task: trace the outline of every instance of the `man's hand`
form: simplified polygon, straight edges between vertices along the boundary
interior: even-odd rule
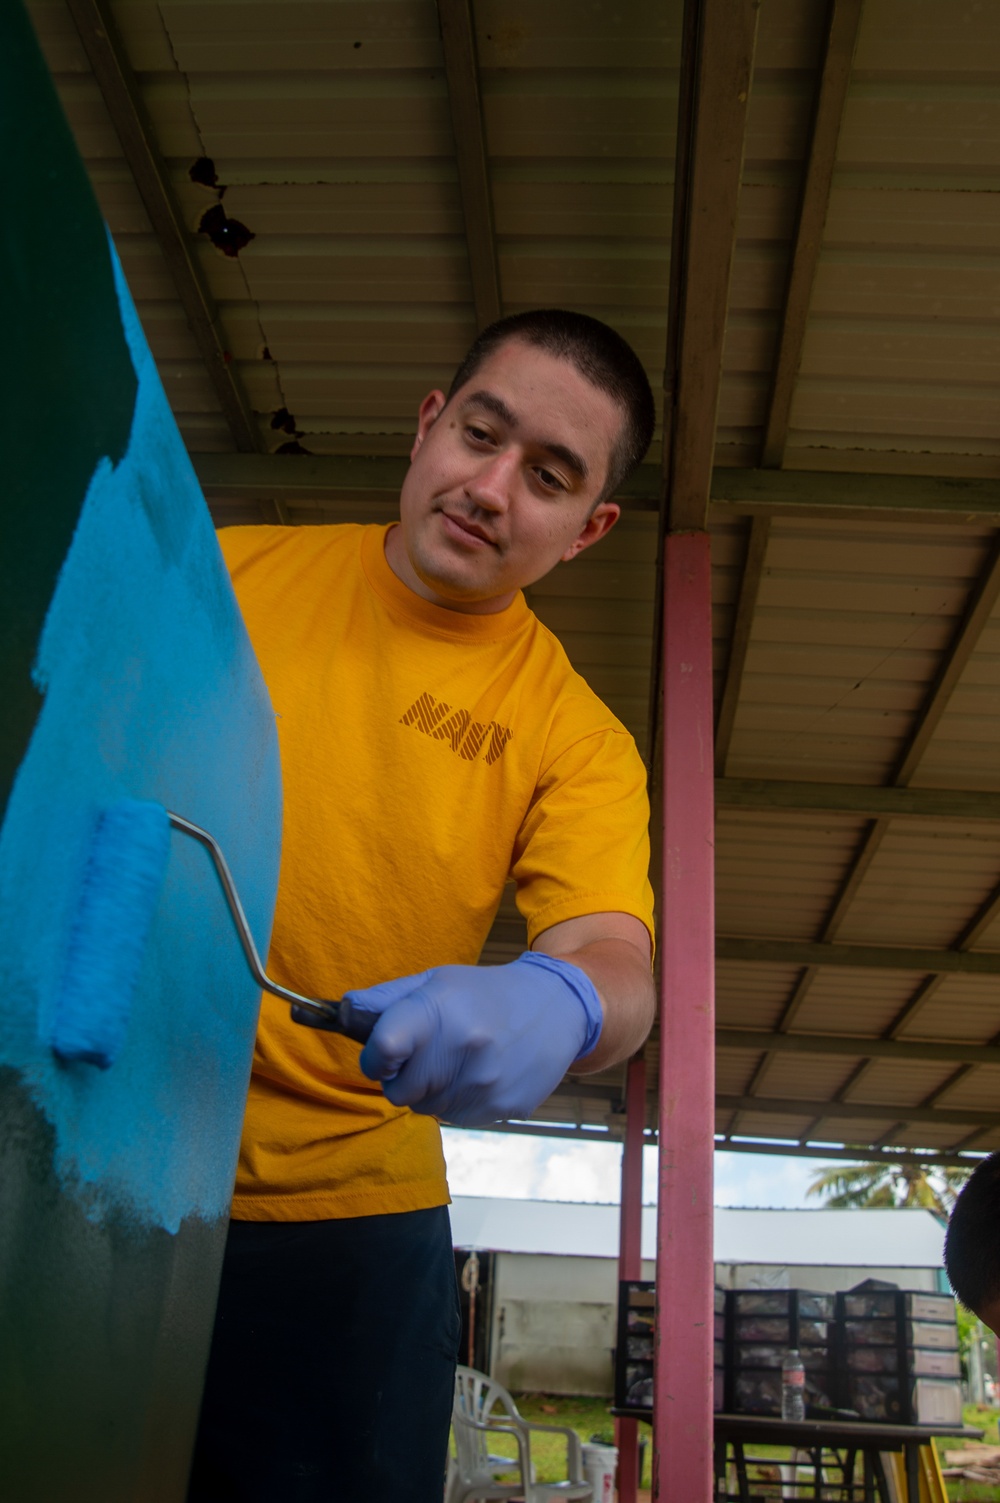
[[[529,952],[510,964],[490,967],[445,966],[344,995],[354,1021],[370,1013],[378,1016],[359,1062],[366,1076],[381,1081],[388,1100],[461,1126],[482,1126],[498,1120],[526,1117],[552,1092],[572,1063],[593,1051],[603,1027],[603,1008],[592,981],[581,967],[549,955]]]

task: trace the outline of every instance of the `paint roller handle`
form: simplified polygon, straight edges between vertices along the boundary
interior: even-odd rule
[[[213,836],[206,830],[174,812],[166,810],[166,817],[170,826],[200,843],[210,855],[239,938],[250,972],[261,988],[291,1005],[293,1020],[303,1025],[343,1034],[361,1043],[366,1042],[376,1020],[374,1016],[355,1009],[353,1015],[350,1004],[342,1001],[325,1001],[304,996],[281,985],[268,976],[261,962],[246,915],[233,878],[221,848]]]
[[[352,1011],[351,1004],[345,1001],[322,1002],[316,1001],[305,1004],[301,1002],[293,1003],[291,1009],[292,1020],[297,1023],[320,1030],[340,1033],[362,1044],[366,1042],[377,1020],[377,1015],[363,1013],[356,1009]]]

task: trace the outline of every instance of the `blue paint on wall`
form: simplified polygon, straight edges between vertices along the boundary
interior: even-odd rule
[[[14,1067],[54,1130],[57,1173],[95,1221],[124,1214],[138,1224],[176,1231],[184,1217],[219,1218],[229,1207],[259,1002],[206,852],[176,831],[122,1052],[110,1070],[57,1061],[47,1043],[90,834],[98,809],[122,797],[152,798],[211,830],[227,854],[260,950],[266,953],[277,882],[280,839],[280,773],[273,713],[236,605],[201,493],[169,408],[112,247],[121,319],[139,383],[129,446],[119,465],[103,458],[96,468],[46,619],[33,676],[45,699],[0,832],[0,1063]]]

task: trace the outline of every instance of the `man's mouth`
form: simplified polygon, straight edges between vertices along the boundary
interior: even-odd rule
[[[497,547],[498,543],[485,527],[460,514],[451,513],[446,510],[442,509],[441,514],[450,529],[471,543]]]

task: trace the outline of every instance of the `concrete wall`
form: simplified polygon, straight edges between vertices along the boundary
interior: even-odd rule
[[[612,1259],[500,1253],[495,1258],[491,1374],[512,1390],[606,1395],[612,1392],[612,1357],[616,1334],[617,1263]]]
[[[608,1258],[498,1253],[493,1268],[490,1374],[511,1390],[608,1396],[613,1393],[613,1357],[617,1331],[617,1260]],[[937,1269],[878,1269],[716,1264],[716,1282],[727,1288],[802,1288],[821,1291],[849,1288],[869,1277],[880,1278],[911,1290],[938,1290]],[[644,1260],[642,1277],[655,1278],[655,1264]]]

